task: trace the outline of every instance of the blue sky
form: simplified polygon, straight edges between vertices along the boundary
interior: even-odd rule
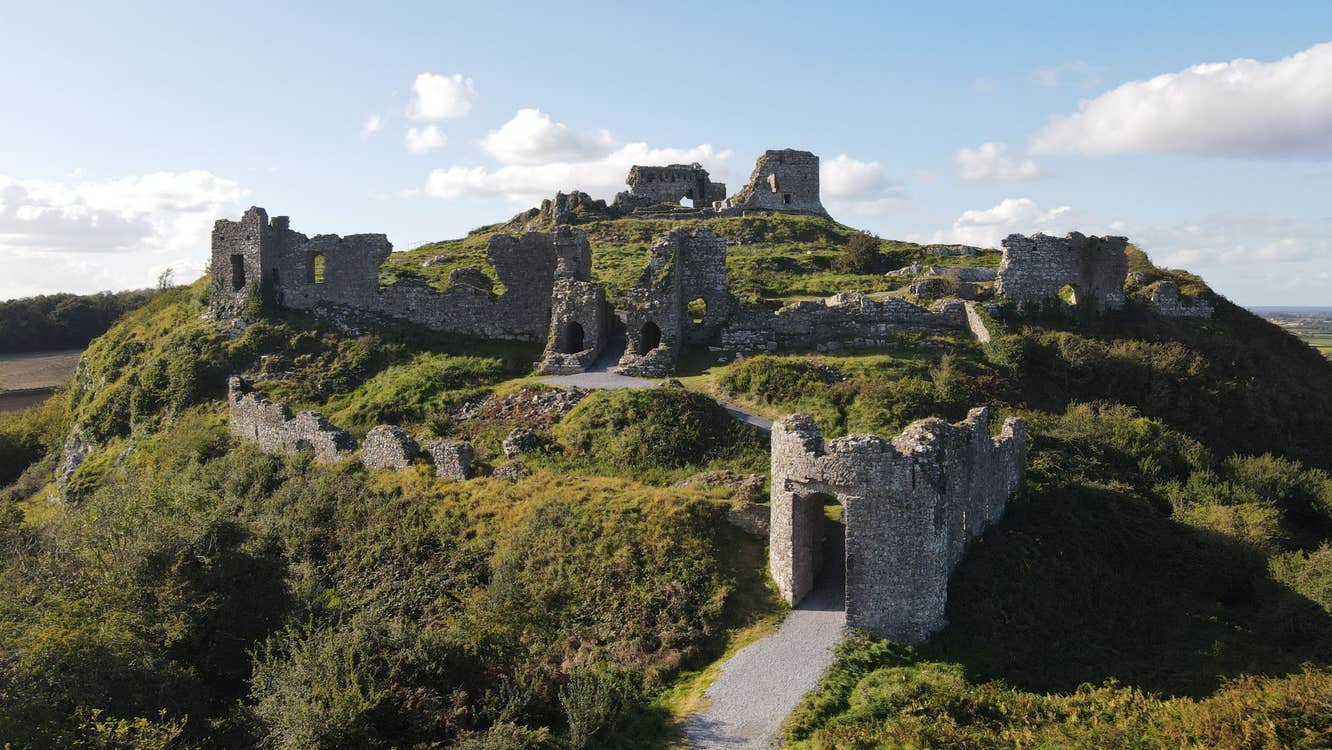
[[[191,278],[204,266],[211,221],[257,203],[307,233],[385,232],[400,250],[505,218],[559,189],[579,188],[609,200],[632,162],[697,160],[737,190],[764,148],[805,148],[824,157],[824,201],[838,219],[892,238],[992,244],[1011,231],[1125,233],[1161,262],[1200,272],[1220,291],[1242,304],[1332,304],[1332,4],[1173,3],[1169,4],[978,3],[974,4],[645,3],[219,4],[146,3],[108,4],[0,2],[0,261],[0,296],[144,286],[165,266]]]

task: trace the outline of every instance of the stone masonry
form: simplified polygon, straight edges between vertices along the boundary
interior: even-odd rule
[[[633,375],[661,376],[671,373],[684,345],[706,345],[716,340],[720,330],[733,317],[737,304],[728,287],[726,273],[726,242],[707,228],[694,231],[676,229],[658,238],[649,249],[648,262],[637,287],[629,291],[625,317],[627,345],[617,368],[621,373]],[[691,302],[702,308],[700,318],[693,318],[689,309]]]
[[[977,408],[957,425],[934,418],[915,422],[890,441],[874,435],[853,435],[825,442],[811,417],[792,415],[774,424],[771,441],[770,570],[785,601],[795,605],[810,591],[820,566],[820,544],[825,502],[840,502],[845,512],[846,625],[909,644],[920,643],[944,626],[948,579],[964,555],[966,546],[1001,517],[1008,499],[1019,489],[1023,476],[1026,435],[1023,423],[1015,418],[1006,420],[998,437],[990,437],[988,409]]]
[[[811,152],[787,149],[766,151],[758,160],[747,185],[730,198],[722,202],[721,208],[748,211],[760,210],[828,215],[820,200],[819,157]]]
[[[821,351],[884,346],[896,336],[911,333],[936,333],[965,332],[967,328],[965,308],[960,300],[941,300],[929,308],[922,307],[899,297],[888,296],[874,297],[858,292],[845,292],[820,300],[791,303],[775,311],[756,307],[743,308],[719,333],[719,345],[725,349],[744,351],[796,351],[813,349]]]
[[[1154,311],[1158,314],[1165,317],[1177,317],[1210,318],[1214,315],[1214,305],[1206,299],[1186,299],[1182,297],[1176,284],[1171,281],[1160,281],[1154,285],[1150,292],[1150,303]]]
[[[1060,303],[1060,291],[1066,286],[1071,287],[1074,294],[1073,305],[1091,304],[1097,309],[1120,309],[1126,300],[1123,288],[1127,273],[1126,238],[1110,236],[1104,237],[1087,236],[1074,232],[1062,239],[1038,233],[1027,238],[1014,233],[1002,241],[1003,253],[996,288],[999,294],[1016,303],[1020,308]]]
[[[363,441],[361,460],[362,465],[368,470],[404,470],[409,468],[419,453],[419,447],[416,441],[400,428],[388,425],[379,425],[370,430]]]
[[[677,204],[687,198],[695,208],[710,208],[727,197],[725,184],[711,182],[707,171],[697,162],[689,165],[677,164],[666,166],[632,166],[626,181],[630,188],[629,197],[634,200],[618,202],[651,204],[664,203]]]
[[[228,380],[228,397],[230,408],[230,431],[233,436],[252,442],[265,452],[295,454],[307,450],[313,451],[315,461],[323,463],[334,462],[348,458],[356,447],[356,441],[345,431],[331,425],[323,415],[312,411],[301,412],[293,417],[285,405],[273,403],[259,394],[250,392],[242,379],[234,376]]]

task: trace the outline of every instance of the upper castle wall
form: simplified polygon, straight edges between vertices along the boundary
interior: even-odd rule
[[[1111,236],[1103,237],[1087,236],[1074,232],[1062,239],[1038,233],[1028,238],[1014,233],[1002,241],[1003,253],[995,291],[1023,307],[1030,304],[1041,305],[1059,301],[1060,290],[1067,285],[1073,288],[1075,304],[1091,303],[1102,309],[1120,309],[1126,300],[1123,288],[1128,269],[1126,250],[1127,238]]]
[[[486,338],[543,341],[546,337],[557,265],[581,279],[590,277],[590,254],[579,252],[578,244],[587,245],[580,230],[563,227],[552,233],[528,233],[518,237],[499,235],[491,238],[486,253],[506,291],[498,295],[480,283],[453,283],[442,292],[417,279],[405,279],[381,288],[378,269],[393,249],[383,234],[321,235],[311,238],[289,229],[286,217],[276,217],[270,222],[264,209],[255,207],[246,212],[240,221],[219,220],[214,226],[211,268],[214,280],[210,309],[221,318],[240,314],[248,297],[262,295],[277,306],[335,316],[345,315],[392,318],[416,323],[434,330]]]
[[[632,166],[626,181],[630,189],[629,194],[633,197],[656,203],[678,204],[684,199],[690,199],[694,208],[707,208],[726,197],[725,184],[711,182],[707,171],[695,163],[690,165],[677,164],[666,166]]]
[[[818,567],[824,502],[836,500],[844,507],[846,625],[905,643],[919,643],[944,626],[948,579],[963,557],[967,544],[1001,517],[1007,501],[1021,486],[1027,437],[1021,420],[1007,419],[998,437],[990,437],[988,409],[977,408],[957,425],[934,418],[915,422],[890,441],[874,435],[852,435],[825,442],[811,416],[793,415],[775,423],[771,436],[770,570],[783,598],[794,606],[811,590]]]

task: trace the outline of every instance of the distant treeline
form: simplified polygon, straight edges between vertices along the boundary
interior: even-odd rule
[[[106,331],[122,315],[145,304],[156,294],[156,289],[82,295],[63,293],[0,301],[0,353],[14,353],[81,348]]]

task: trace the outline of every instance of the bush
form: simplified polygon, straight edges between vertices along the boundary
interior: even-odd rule
[[[882,257],[880,253],[880,241],[878,237],[862,230],[851,235],[835,264],[837,270],[843,273],[866,274],[879,271],[882,263]]]
[[[700,467],[719,460],[742,460],[761,465],[766,449],[766,442],[758,431],[733,419],[719,404],[706,396],[682,388],[660,387],[648,389],[597,391],[588,396],[554,428],[553,434],[570,455],[618,469],[674,469],[690,466]]]

